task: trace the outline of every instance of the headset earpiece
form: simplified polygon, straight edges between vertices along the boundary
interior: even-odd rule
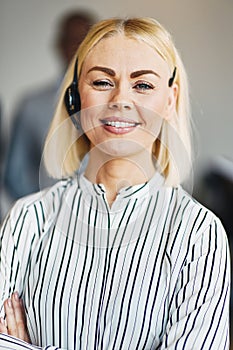
[[[77,83],[73,82],[72,83],[66,90],[64,98],[66,109],[69,115],[70,116],[80,111],[80,96],[79,96]]]
[[[78,87],[77,68],[78,60],[76,59],[74,70],[74,75],[72,83],[70,84],[66,90],[64,98],[64,100],[67,112],[68,113],[70,117],[79,112],[81,107],[80,98],[80,96],[78,91]],[[73,117],[72,120],[73,122]]]

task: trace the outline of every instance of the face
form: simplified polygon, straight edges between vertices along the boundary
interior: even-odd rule
[[[125,157],[145,151],[151,155],[153,143],[158,136],[164,118],[168,118],[175,106],[177,86],[168,87],[168,81],[171,75],[168,65],[153,48],[142,42],[127,38],[123,35],[119,34],[110,38],[103,39],[91,50],[84,61],[79,81],[79,90],[81,101],[81,121],[83,129],[90,141],[92,147],[97,147],[103,152],[116,157]]]

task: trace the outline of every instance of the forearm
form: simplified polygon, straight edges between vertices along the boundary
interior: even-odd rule
[[[62,350],[61,348],[54,346],[50,345],[43,347],[39,347],[28,343],[17,338],[6,334],[0,333],[0,349],[3,350],[39,350],[37,349],[46,350]]]

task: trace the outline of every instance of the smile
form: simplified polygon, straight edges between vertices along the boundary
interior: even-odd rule
[[[126,134],[136,129],[141,123],[136,122],[127,120],[121,120],[114,118],[106,118],[108,119],[104,119],[100,120],[103,126],[106,131],[112,134],[121,135]]]
[[[105,120],[101,120],[101,123],[107,126],[109,126],[117,128],[128,128],[135,127],[141,124],[136,122],[121,121]]]

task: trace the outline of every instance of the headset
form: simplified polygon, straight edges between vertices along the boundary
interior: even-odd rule
[[[79,129],[81,128],[79,113],[81,108],[81,104],[80,97],[78,90],[78,78],[77,73],[78,59],[76,59],[74,69],[74,74],[72,83],[69,85],[65,92],[64,99],[65,105],[67,112],[76,128]]]
[[[81,125],[80,121],[79,114],[81,108],[81,104],[80,97],[78,90],[78,78],[77,73],[78,59],[76,59],[74,69],[74,74],[72,83],[70,84],[66,90],[64,98],[65,105],[69,116],[70,116],[73,123],[77,129],[81,129]],[[170,88],[173,84],[176,74],[176,66],[173,71],[172,77],[168,80],[168,85]]]
[[[170,78],[168,82],[168,86],[171,87],[173,84],[176,74],[176,67],[174,67],[173,73],[171,78]]]

